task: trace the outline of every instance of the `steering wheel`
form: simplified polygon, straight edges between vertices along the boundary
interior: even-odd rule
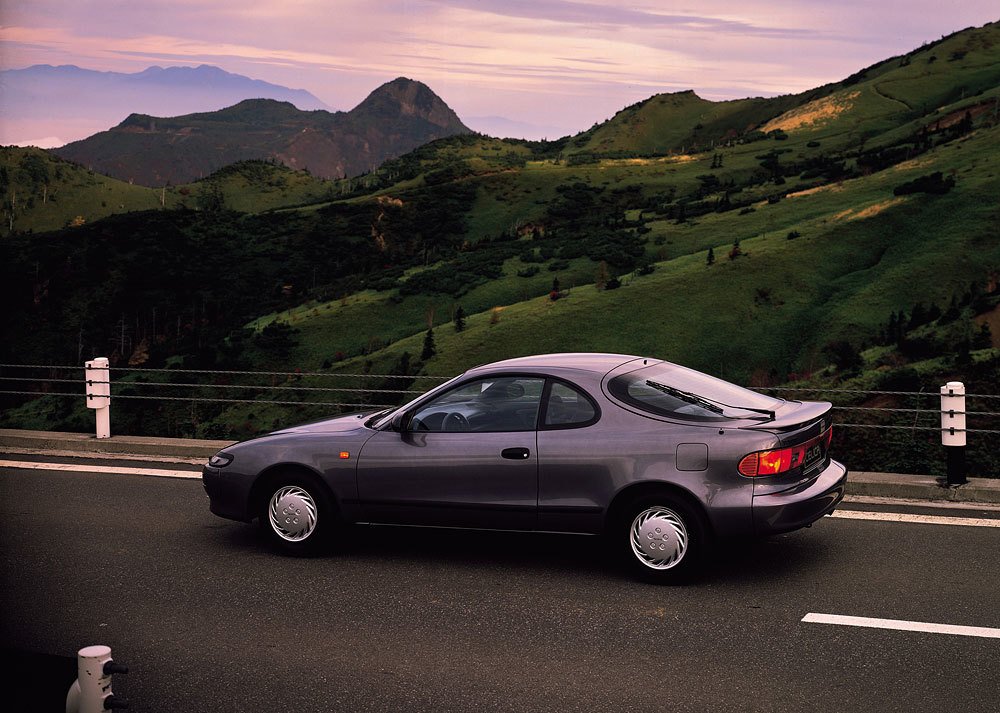
[[[466,417],[461,412],[451,412],[447,414],[442,423],[442,429],[445,431],[470,431],[470,425]]]

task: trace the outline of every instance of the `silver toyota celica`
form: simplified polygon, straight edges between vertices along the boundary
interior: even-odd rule
[[[803,528],[835,509],[845,493],[847,468],[830,458],[831,404],[777,399],[662,360],[624,355],[576,353],[519,358],[476,367],[398,408],[387,411],[346,415],[279,431],[222,449],[203,470],[203,483],[215,515],[248,522],[258,517],[265,532],[284,552],[311,554],[338,542],[347,524],[368,523],[603,534],[634,574],[653,582],[673,583],[690,577],[712,543],[728,538],[777,533]]]

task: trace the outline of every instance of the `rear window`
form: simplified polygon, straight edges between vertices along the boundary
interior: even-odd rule
[[[623,402],[649,413],[680,419],[707,422],[749,418],[765,418],[766,414],[751,410],[773,411],[783,402],[697,371],[671,364],[657,364],[613,378],[607,386],[611,395]]]

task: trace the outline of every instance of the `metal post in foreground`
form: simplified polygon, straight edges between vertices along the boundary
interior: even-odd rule
[[[107,358],[102,357],[85,362],[85,375],[87,407],[95,410],[96,422],[96,438],[101,439],[110,438],[110,380],[109,363]]]
[[[66,713],[102,713],[106,710],[128,708],[128,702],[114,696],[111,689],[112,683],[111,676],[116,673],[128,673],[128,667],[112,662],[110,646],[96,645],[80,649],[78,653],[78,677],[67,692],[66,705]]]
[[[957,485],[967,483],[965,458],[966,436],[966,423],[965,388],[963,382],[949,382],[940,388],[941,400],[941,432],[942,444],[945,448],[947,461],[947,485]]]

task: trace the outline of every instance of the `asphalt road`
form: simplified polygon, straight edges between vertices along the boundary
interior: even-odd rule
[[[808,612],[1000,628],[1000,528],[851,520],[826,518],[810,529],[728,549],[716,556],[699,583],[666,589],[631,581],[607,560],[597,538],[377,527],[361,528],[345,554],[307,560],[282,557],[268,550],[253,527],[212,517],[199,480],[3,469],[0,473],[0,633],[6,649],[69,656],[84,645],[107,643],[132,672],[116,678],[115,691],[129,700],[133,711],[920,711],[997,711],[1000,707],[1000,639],[803,623]]]

